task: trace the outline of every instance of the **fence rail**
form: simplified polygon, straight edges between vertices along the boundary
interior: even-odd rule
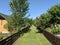
[[[38,27],[37,28],[40,32],[38,33],[41,33],[42,32],[47,39],[53,44],[51,45],[60,45],[60,37],[55,36],[55,35],[45,30]]]
[[[19,31],[16,33],[0,41],[0,45],[11,45],[23,34],[29,31],[30,26],[28,26],[24,28],[20,31]]]
[[[60,45],[60,38],[47,31],[44,31],[43,33],[48,40],[53,44],[51,45]]]

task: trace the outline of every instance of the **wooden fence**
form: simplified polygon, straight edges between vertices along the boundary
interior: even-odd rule
[[[29,31],[30,26],[28,26],[24,28],[20,31],[4,39],[0,41],[0,45],[11,45],[23,34]]]
[[[47,31],[43,31],[43,33],[48,40],[53,44],[51,45],[60,45],[60,38]]]
[[[51,45],[60,45],[60,37],[58,37],[51,33],[47,31],[45,31],[45,30],[38,27],[37,28],[39,31],[40,34],[42,32],[47,39],[53,44]]]

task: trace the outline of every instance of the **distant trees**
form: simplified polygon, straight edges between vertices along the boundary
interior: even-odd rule
[[[33,20],[30,18],[26,17],[25,20],[25,26],[27,25],[31,25],[30,26],[33,24]]]

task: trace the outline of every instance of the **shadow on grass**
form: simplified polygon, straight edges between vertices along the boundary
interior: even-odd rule
[[[37,27],[38,32],[35,33],[43,33],[43,29],[42,29],[39,27]]]
[[[30,32],[30,28],[25,28],[27,29],[23,29],[21,32],[21,35],[19,36],[22,36],[26,33]]]

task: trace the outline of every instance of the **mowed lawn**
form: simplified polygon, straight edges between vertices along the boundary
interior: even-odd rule
[[[44,35],[40,33],[35,33],[38,31],[35,26],[31,26],[30,31],[31,29],[31,31],[25,34],[17,40],[14,44],[15,45],[51,45],[51,44],[44,36]]]

